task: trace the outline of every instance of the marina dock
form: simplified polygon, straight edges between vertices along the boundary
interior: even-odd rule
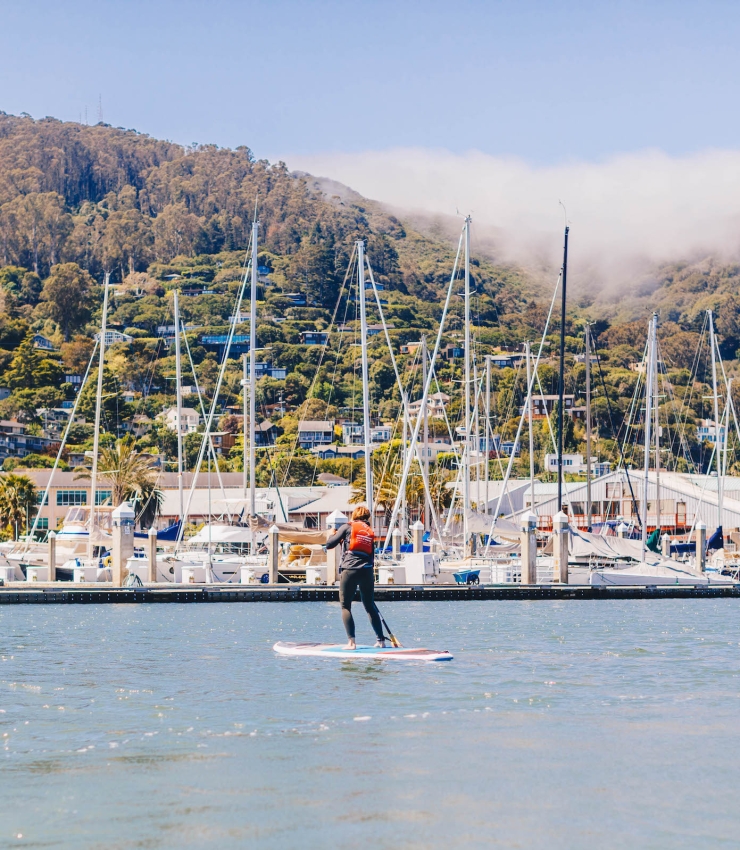
[[[104,584],[96,585],[42,586],[29,589],[25,583],[0,587],[0,605],[39,604],[140,604],[173,603],[288,602],[315,602],[338,601],[338,587],[299,585],[278,585],[219,587],[195,587],[191,585],[114,588]],[[481,600],[502,601],[644,599],[695,599],[740,598],[740,584],[726,585],[712,585],[697,587],[682,585],[597,587],[585,585],[551,584],[530,585],[509,584],[474,586],[438,585],[412,586],[375,586],[375,597],[379,602],[402,601],[466,601]]]

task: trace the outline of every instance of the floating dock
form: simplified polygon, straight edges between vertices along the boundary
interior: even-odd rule
[[[112,588],[103,584],[29,587],[19,583],[0,587],[0,605],[37,604],[121,604],[271,602],[315,602],[338,601],[338,587],[303,585],[220,586],[166,585],[131,588]],[[740,584],[713,585],[697,587],[681,585],[594,587],[587,585],[547,584],[529,585],[507,584],[476,586],[437,585],[414,586],[375,585],[375,598],[379,601],[455,601],[492,600],[500,601],[640,599],[740,598]]]

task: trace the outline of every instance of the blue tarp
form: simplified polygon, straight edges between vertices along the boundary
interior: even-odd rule
[[[158,532],[157,537],[158,541],[172,542],[177,541],[180,528],[180,523],[178,520],[176,523]],[[135,532],[135,538],[148,538],[148,532]]]

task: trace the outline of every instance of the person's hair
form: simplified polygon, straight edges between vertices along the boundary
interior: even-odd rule
[[[351,517],[352,521],[356,521],[367,522],[370,518],[370,512],[366,506],[362,505],[354,509]]]

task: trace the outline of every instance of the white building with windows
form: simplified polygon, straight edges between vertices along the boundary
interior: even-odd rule
[[[573,454],[563,453],[563,472],[567,474],[586,475],[587,467],[584,458],[582,454]],[[592,459],[592,475],[599,476],[606,474],[611,470],[611,464],[607,462],[600,462]],[[555,473],[558,471],[558,456],[554,453],[549,453],[545,455],[545,467],[548,472]]]
[[[345,446],[356,445],[364,445],[364,426],[360,423],[342,423],[342,438]],[[370,431],[370,443],[375,445],[391,441],[393,427],[387,424],[376,426],[371,426]]]
[[[716,422],[712,419],[702,419],[697,427],[697,437],[700,441],[707,442],[714,446],[716,441],[717,433]],[[719,434],[720,432],[720,441],[724,446],[726,430],[724,425],[720,425]]]
[[[181,407],[181,421],[179,428],[181,434],[195,433],[199,426],[201,417],[197,411],[186,407]],[[164,414],[165,423],[168,428],[176,433],[178,432],[178,412],[176,407],[170,407]]]
[[[115,343],[129,343],[133,341],[133,336],[114,330],[106,330],[104,340],[106,347]],[[94,336],[95,341],[99,341],[101,334],[97,332]]]
[[[450,396],[442,392],[437,392],[429,396],[427,400],[427,415],[433,418],[444,419],[446,407],[450,400]],[[418,416],[422,406],[422,399],[419,399],[409,404],[409,412],[414,417]]]
[[[326,446],[332,444],[334,437],[334,420],[300,420],[298,426],[298,441],[301,448],[306,449],[310,449],[320,446]]]

